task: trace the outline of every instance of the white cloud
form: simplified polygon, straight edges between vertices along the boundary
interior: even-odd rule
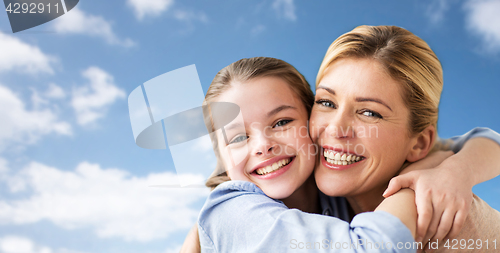
[[[65,97],[65,93],[63,89],[55,84],[50,82],[49,86],[46,91],[41,93],[34,88],[32,87],[30,88],[32,92],[31,100],[34,108],[38,110],[43,107],[52,107],[50,106],[57,108],[57,104],[52,103],[54,99],[55,100],[61,99]]]
[[[497,14],[500,13],[500,0],[469,0],[463,5],[466,12],[466,21],[467,29],[472,33],[478,36],[482,39],[483,51],[490,52],[500,52],[500,16]]]
[[[181,248],[181,246],[177,246],[177,247],[170,248],[165,251],[165,253],[176,253],[180,252]]]
[[[75,8],[63,16],[56,19],[53,23],[53,27],[57,32],[65,34],[81,34],[95,37],[99,37],[105,40],[108,44],[115,45],[120,45],[126,47],[132,47],[135,43],[130,39],[120,39],[114,32],[110,23],[101,16],[96,16],[88,14],[84,12],[77,8]]]
[[[125,92],[116,86],[113,76],[98,67],[90,67],[82,73],[84,78],[88,79],[89,83],[73,90],[71,105],[75,111],[79,125],[87,125],[93,123],[97,120],[105,115],[108,107],[118,99],[126,98]]]
[[[451,0],[435,0],[431,1],[426,11],[427,16],[430,18],[431,23],[436,24],[440,22],[441,22],[444,17],[445,12],[449,9],[450,1]]]
[[[60,120],[56,112],[47,108],[40,108],[36,107],[32,110],[28,110],[22,100],[11,90],[4,86],[0,85],[0,117],[3,121],[0,125],[0,152],[10,144],[18,144],[22,145],[31,144],[37,141],[41,136],[53,133],[64,135],[72,135],[71,126],[66,122]],[[34,104],[38,102],[35,99]]]
[[[172,0],[127,0],[127,4],[132,8],[138,20],[142,20],[146,15],[153,16],[153,17],[158,16],[169,9],[169,7],[175,2]]]
[[[47,73],[52,74],[54,71],[52,65],[56,60],[53,56],[44,54],[38,47],[26,43],[17,38],[0,32],[0,72],[15,70],[21,72],[33,74],[34,73]]]
[[[58,99],[64,98],[66,95],[63,89],[59,86],[53,83],[50,83],[48,88],[44,95],[49,98]]]
[[[207,23],[208,21],[208,17],[205,13],[201,12],[196,12],[189,10],[190,11],[179,10],[175,10],[173,14],[174,18],[178,20],[187,22],[196,21],[196,20],[201,22],[203,23]]]
[[[102,238],[116,237],[131,241],[140,241],[144,242],[167,237],[178,232],[187,230],[194,225],[199,212],[189,206],[203,199],[208,195],[208,189],[200,188],[156,188],[147,186],[158,184],[178,184],[177,177],[174,173],[167,172],[148,175],[144,177],[136,177],[123,170],[117,169],[102,169],[98,164],[80,163],[74,171],[64,171],[38,163],[33,162],[25,168],[3,180],[6,180],[11,192],[17,192],[24,189],[32,195],[18,199],[0,200],[0,223],[7,224],[32,224],[45,219],[64,229],[70,229],[89,228]],[[11,180],[16,180],[24,185],[23,189],[11,187]],[[194,178],[200,176],[187,175]]]
[[[72,250],[64,249],[64,248],[56,250],[55,251],[49,247],[37,245],[31,240],[25,237],[10,235],[0,238],[0,252],[5,253],[82,253],[84,252],[79,252]]]
[[[273,7],[279,16],[291,21],[295,21],[297,18],[295,12],[295,6],[293,0],[274,0],[273,5]]]
[[[52,253],[52,249],[45,247],[37,247],[32,241],[28,239],[23,237],[13,236],[6,236],[0,239],[0,248],[2,253]]]
[[[263,25],[258,25],[254,27],[253,27],[250,32],[252,36],[256,36],[265,31],[266,27]]]

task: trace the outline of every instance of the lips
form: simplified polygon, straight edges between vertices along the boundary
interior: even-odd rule
[[[286,159],[279,160],[279,161],[265,167],[262,167],[255,170],[255,172],[259,175],[263,175],[268,174],[275,171],[280,169],[285,166],[291,162],[291,158],[284,158]]]
[[[261,163],[254,167],[250,173],[251,174],[261,179],[269,179],[274,178],[286,172],[293,162],[295,157],[285,156],[278,156],[280,157],[275,157],[267,160]]]
[[[323,147],[323,159],[321,159],[323,164],[328,167],[337,170],[346,169],[353,166],[349,166],[351,165],[364,161],[365,157],[354,153],[346,152],[340,149],[335,149],[327,147]]]

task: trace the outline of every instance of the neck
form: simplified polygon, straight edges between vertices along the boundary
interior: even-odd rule
[[[346,196],[346,200],[347,199],[355,214],[358,214],[363,212],[374,211],[376,208],[384,199],[382,195],[386,188],[387,188],[388,184],[383,184],[367,192],[352,196]]]
[[[305,212],[312,213],[321,213],[319,202],[318,190],[314,179],[314,175],[311,175],[304,183],[304,184],[297,189],[294,193],[285,199],[281,199],[288,208],[295,208]]]

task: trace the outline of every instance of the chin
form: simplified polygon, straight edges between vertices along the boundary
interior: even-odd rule
[[[319,190],[326,195],[331,196],[345,196],[350,192],[356,187],[353,183],[348,180],[344,180],[343,178],[333,175],[331,171],[323,171],[323,173],[319,167],[315,174],[315,180]],[[324,170],[328,170],[325,167]]]
[[[273,188],[266,188],[262,189],[267,196],[271,198],[281,200],[279,199],[284,199],[290,197],[293,193],[294,192],[290,189],[286,189],[282,188],[271,187]]]

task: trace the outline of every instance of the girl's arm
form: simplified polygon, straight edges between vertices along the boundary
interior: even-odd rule
[[[374,211],[384,211],[389,213],[399,218],[408,228],[411,232],[415,238],[416,232],[417,216],[417,212],[415,202],[415,194],[413,190],[407,188],[401,190],[385,199],[379,205]]]
[[[418,214],[417,231],[417,241],[424,241],[454,237],[459,233],[468,213],[472,198],[472,187],[477,184],[483,182],[500,175],[500,135],[488,128],[475,128],[464,136],[452,138],[453,143],[447,147],[458,153],[447,158],[442,156],[431,156],[409,166],[399,176],[392,179],[384,196],[388,196],[401,188],[408,187],[415,190]]]
[[[201,252],[199,239],[197,225],[196,223],[191,229],[188,234],[184,242],[180,251],[180,253],[199,253]]]

